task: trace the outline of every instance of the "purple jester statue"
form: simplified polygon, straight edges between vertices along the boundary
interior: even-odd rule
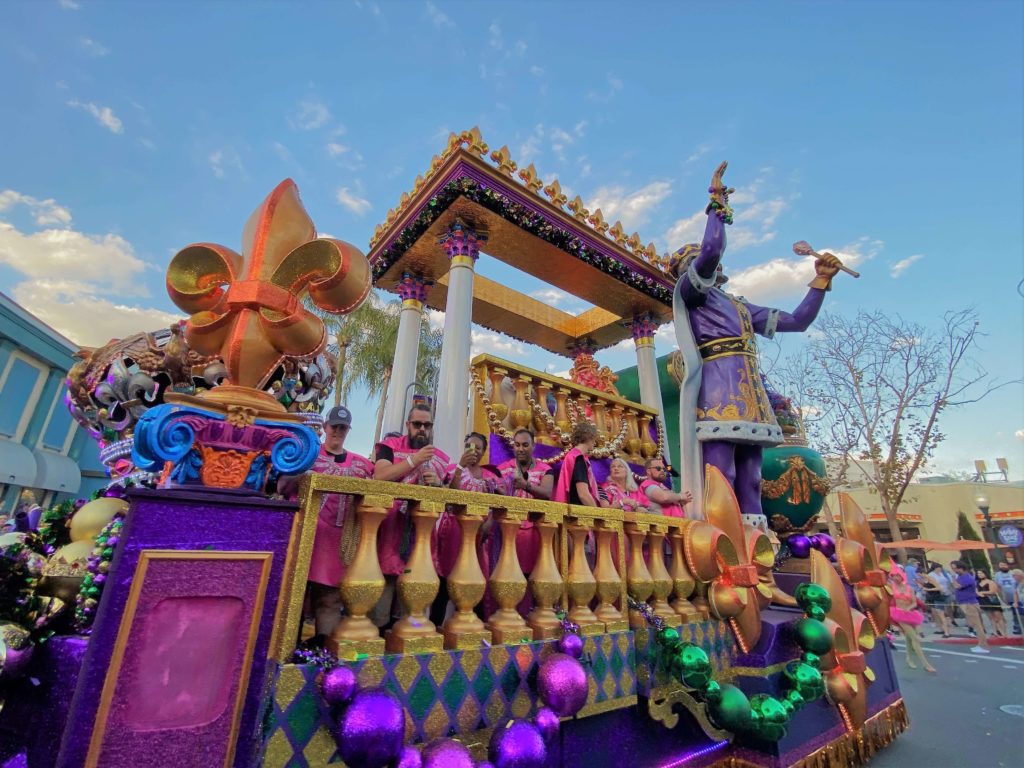
[[[792,313],[755,305],[720,289],[727,280],[720,265],[726,244],[725,225],[733,222],[728,196],[734,191],[723,184],[722,177],[727,165],[724,161],[713,174],[704,238],[701,244],[690,244],[677,251],[669,265],[676,280],[673,305],[676,334],[685,369],[680,395],[683,488],[693,491],[694,502],[689,515],[702,518],[703,481],[705,464],[716,466],[734,487],[745,522],[767,531],[767,522],[761,510],[761,449],[781,443],[784,439],[761,381],[754,333],[770,338],[777,332],[804,332],[816,318],[832,279],[843,266],[833,254],[819,254],[808,294]]]

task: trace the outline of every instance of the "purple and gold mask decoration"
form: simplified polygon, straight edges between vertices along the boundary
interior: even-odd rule
[[[747,652],[757,644],[761,633],[760,611],[768,605],[772,596],[770,574],[774,559],[774,552],[770,541],[766,535],[752,526],[744,524],[734,491],[720,471],[711,465],[706,465],[704,508],[707,523],[695,522],[687,529],[685,546],[686,556],[694,576],[708,583],[708,604],[713,615],[729,623],[743,652]]]
[[[888,628],[890,621],[889,609],[891,600],[891,589],[888,585],[888,574],[891,568],[891,560],[888,554],[876,543],[869,524],[864,513],[848,493],[839,493],[840,514],[844,537],[837,542],[837,561],[842,575],[852,588],[859,606],[867,615],[876,635],[881,635]]]
[[[365,256],[353,246],[340,240],[316,239],[316,229],[302,205],[296,185],[289,178],[277,186],[251,216],[243,231],[241,254],[225,246],[206,243],[193,244],[179,251],[169,266],[166,279],[169,296],[179,308],[190,314],[185,333],[190,346],[202,355],[219,355],[226,365],[229,384],[262,389],[285,356],[312,357],[322,351],[327,341],[323,321],[304,307],[300,299],[306,291],[317,308],[344,315],[359,306],[370,291],[370,270]]]
[[[848,730],[857,731],[864,725],[867,707],[867,686],[875,680],[875,675],[867,665],[864,653],[874,647],[875,633],[868,618],[860,612],[850,607],[845,586],[838,574],[821,552],[811,551],[811,580],[825,589],[831,598],[831,606],[826,615],[825,624],[832,636],[832,649],[821,658],[820,667],[825,677],[827,694],[830,701],[838,706]]]

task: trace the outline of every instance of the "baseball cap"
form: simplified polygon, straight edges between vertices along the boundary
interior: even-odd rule
[[[331,426],[351,426],[352,420],[351,412],[344,406],[336,406],[330,410],[325,418],[325,424]]]

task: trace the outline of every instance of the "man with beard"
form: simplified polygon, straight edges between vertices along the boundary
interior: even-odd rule
[[[518,429],[513,436],[513,449],[514,457],[497,467],[506,486],[505,491],[509,496],[547,500],[551,498],[554,481],[551,465],[533,458],[534,444],[534,435],[527,429]],[[524,519],[516,536],[516,546],[520,564],[524,574],[528,575],[532,572],[539,554],[540,540],[532,522]]]
[[[375,463],[373,479],[436,487],[441,487],[448,470],[449,460],[446,454],[431,445],[433,424],[431,410],[425,404],[417,403],[410,410],[406,423],[406,434],[399,437],[386,438],[375,446]],[[385,591],[370,617],[378,627],[384,627],[391,623],[393,600],[397,578],[405,570],[405,561],[411,551],[412,527],[405,503],[397,500],[380,527],[378,539],[378,556],[381,569],[385,577]]]

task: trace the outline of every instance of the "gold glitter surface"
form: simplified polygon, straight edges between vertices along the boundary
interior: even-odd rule
[[[532,702],[529,696],[524,690],[520,689],[515,696],[511,707],[513,716],[517,718],[525,718],[531,712],[532,706]]]
[[[432,654],[428,665],[428,669],[433,680],[439,683],[444,680],[452,666],[452,661],[451,654],[444,652]],[[473,678],[467,672],[467,676],[471,679]]]
[[[478,670],[483,658],[483,651],[476,649],[472,649],[463,651],[461,659],[461,666],[468,680],[473,680]]]
[[[304,686],[305,680],[299,667],[295,665],[284,665],[280,670],[277,678],[274,698],[283,712],[298,695]]]
[[[438,699],[432,707],[423,724],[423,731],[427,741],[447,735],[449,726],[449,717],[440,699]]]
[[[614,678],[609,675],[605,679],[602,685],[602,690],[606,699],[611,699],[614,695],[616,686]]]
[[[496,645],[491,648],[489,654],[489,658],[492,669],[496,675],[500,675],[509,659],[509,650],[504,646]]]
[[[377,658],[369,658],[358,673],[358,677],[360,688],[369,688],[379,686],[382,682],[385,676],[385,669],[381,659]]]
[[[284,730],[279,728],[270,739],[267,744],[262,763],[265,768],[284,768],[292,758],[294,754],[294,749],[287,737]],[[324,763],[326,766],[326,759]]]
[[[309,766],[326,766],[337,749],[337,742],[326,727],[319,727],[302,753],[306,759]]]
[[[498,723],[505,715],[505,702],[499,690],[495,688],[488,698],[485,707],[487,722]]]
[[[420,669],[416,656],[411,655],[404,655],[395,667],[394,671],[394,675],[403,691],[407,691],[411,688],[414,680]]]
[[[466,696],[456,715],[456,720],[459,732],[464,733],[468,732],[475,728],[479,722],[480,716],[480,708],[473,696]]]

